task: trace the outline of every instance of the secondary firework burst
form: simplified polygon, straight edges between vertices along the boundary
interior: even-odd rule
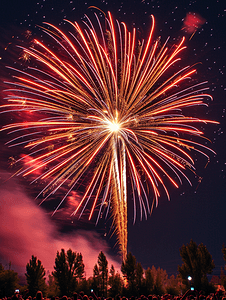
[[[168,40],[162,43],[160,38],[154,39],[153,35],[155,23],[153,15],[151,28],[147,40],[138,40],[135,27],[130,33],[125,23],[118,23],[109,12],[102,23],[95,13],[96,21],[92,22],[88,17],[82,27],[76,22],[67,21],[71,27],[71,31],[66,33],[54,25],[45,23],[43,30],[51,41],[52,47],[37,39],[34,40],[32,46],[27,48],[20,46],[24,54],[34,64],[25,71],[12,69],[15,74],[12,81],[8,82],[7,103],[2,106],[3,112],[16,112],[25,117],[24,121],[6,125],[1,129],[15,135],[9,142],[9,146],[23,146],[29,150],[29,163],[25,163],[26,156],[17,161],[24,161],[23,169],[19,171],[18,175],[28,176],[32,174],[38,174],[36,179],[46,182],[46,186],[41,190],[39,196],[45,195],[43,201],[54,194],[64,185],[68,186],[67,192],[55,210],[57,210],[73,189],[77,189],[82,182],[87,184],[80,202],[74,209],[73,215],[81,216],[85,211],[89,213],[89,220],[95,215],[97,222],[104,213],[111,212],[113,228],[117,235],[119,247],[124,260],[127,252],[127,214],[128,186],[132,194],[134,210],[134,222],[139,211],[140,219],[151,213],[153,206],[158,204],[159,194],[165,194],[169,199],[169,193],[166,186],[167,182],[177,188],[184,179],[191,183],[186,174],[186,169],[194,172],[195,168],[192,153],[197,151],[208,158],[207,152],[212,150],[202,143],[203,133],[199,128],[204,124],[215,122],[184,115],[185,108],[206,105],[206,100],[212,97],[206,93],[206,83],[190,83],[197,70],[190,66],[177,67],[184,49],[185,38],[168,48]],[[26,118],[28,113],[35,115],[32,120]]]

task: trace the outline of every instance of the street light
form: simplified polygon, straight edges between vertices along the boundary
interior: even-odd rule
[[[190,284],[190,288],[193,292],[194,288],[193,286],[192,288],[192,277],[190,276],[188,276],[188,279]]]

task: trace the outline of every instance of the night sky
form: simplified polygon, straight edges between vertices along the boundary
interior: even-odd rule
[[[206,118],[218,121],[219,125],[209,125],[205,127],[205,134],[212,142],[211,147],[217,154],[210,154],[210,163],[206,165],[206,161],[203,157],[196,164],[198,176],[188,175],[193,184],[192,188],[186,183],[176,190],[170,187],[171,201],[167,200],[165,196],[160,198],[159,204],[147,221],[137,220],[133,226],[133,215],[130,204],[128,210],[128,249],[142,265],[145,269],[153,265],[165,269],[169,275],[177,273],[177,267],[182,263],[179,252],[181,245],[189,243],[192,238],[197,244],[204,243],[215,261],[215,268],[213,274],[220,275],[220,269],[225,265],[221,249],[226,240],[225,220],[226,208],[226,157],[225,153],[226,141],[225,126],[226,90],[226,30],[226,0],[199,0],[195,1],[165,0],[136,0],[114,1],[97,0],[93,1],[45,0],[35,1],[13,0],[1,1],[0,8],[0,38],[1,73],[2,91],[4,88],[4,81],[10,78],[10,71],[4,66],[19,66],[22,62],[18,58],[20,53],[16,47],[17,44],[27,43],[26,34],[28,29],[34,37],[42,35],[40,28],[36,26],[45,21],[61,26],[64,18],[80,23],[84,18],[84,14],[92,15],[95,10],[89,6],[95,6],[105,12],[111,11],[115,19],[125,22],[129,28],[136,27],[141,36],[146,37],[151,25],[150,15],[154,14],[156,22],[155,37],[161,35],[164,41],[168,36],[175,38],[186,36],[187,40],[184,60],[188,65],[196,63],[200,81],[208,81],[209,91],[213,98],[208,108],[201,112]],[[25,266],[33,254],[42,261],[45,268],[51,272],[57,250],[71,248],[75,251],[82,252],[86,268],[86,274],[91,276],[93,267],[101,250],[105,252],[110,264],[113,263],[116,267],[120,267],[120,258],[114,245],[115,241],[108,233],[108,224],[100,224],[96,229],[94,223],[88,223],[83,219],[78,222],[70,219],[69,206],[62,208],[53,218],[49,205],[38,206],[35,198],[38,192],[37,184],[31,185],[25,179],[18,177],[10,178],[17,170],[10,167],[10,157],[18,158],[20,149],[14,148],[8,149],[6,143],[8,139],[5,132],[1,132],[0,207],[0,261],[6,268],[10,260],[13,268],[21,274],[25,272]],[[193,13],[205,22],[195,31],[190,28],[192,32],[184,32],[184,21],[188,13]],[[7,123],[8,116],[1,115],[1,124]],[[1,102],[4,102],[2,92]],[[201,183],[197,180],[202,177]]]

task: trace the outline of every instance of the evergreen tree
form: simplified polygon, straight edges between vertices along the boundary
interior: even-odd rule
[[[93,270],[92,286],[93,291],[94,289],[95,294],[99,296],[100,284],[100,274],[99,269],[96,263]]]
[[[180,279],[178,276],[176,278],[174,275],[170,275],[172,276],[168,279],[167,288],[166,286],[166,291],[167,293],[175,296],[179,296],[181,291],[180,288],[181,284]]]
[[[32,255],[32,257],[28,264],[27,262],[26,268],[26,272],[28,273],[25,274],[27,282],[29,293],[33,298],[36,295],[37,291],[42,291],[43,294],[45,294],[47,287],[45,281],[45,270],[40,260],[36,259],[38,258],[36,257]]]
[[[12,296],[14,292],[17,287],[18,281],[19,281],[18,274],[14,271],[10,269],[6,271],[0,262],[0,298]],[[11,264],[10,265],[11,267]]]
[[[137,295],[139,295],[139,297],[142,293],[143,295],[144,289],[144,276],[143,278],[144,271],[142,266],[141,263],[137,263],[136,266],[135,275],[136,291]]]
[[[122,279],[119,273],[118,272],[116,273],[113,265],[112,265],[109,272],[109,282],[108,280],[109,288],[109,297],[111,297],[115,298],[117,295],[121,295],[122,294],[122,290],[123,284]]]
[[[154,280],[151,269],[149,267],[146,271],[145,269],[145,290],[144,294],[148,295],[152,293],[154,284]]]
[[[99,253],[98,260],[99,270],[100,286],[101,290],[100,291],[102,296],[106,297],[107,296],[107,292],[108,274],[108,262],[106,258],[106,257],[102,251]]]
[[[60,294],[63,295],[68,295],[68,296],[72,295],[75,290],[78,283],[78,280],[82,280],[84,273],[84,268],[83,259],[81,253],[78,253],[74,252],[70,249],[69,249],[66,254],[64,249],[61,249],[61,252],[57,251],[57,254],[55,260],[55,264],[54,269],[56,270],[52,273],[57,283],[60,290]]]
[[[178,270],[183,282],[187,289],[190,288],[190,284],[188,280],[188,276],[191,276],[192,278],[191,284],[193,284],[196,290],[204,290],[206,291],[211,289],[211,285],[209,283],[207,278],[207,274],[211,274],[213,269],[215,266],[212,257],[205,246],[202,243],[198,246],[192,239],[189,244],[181,246],[180,253],[183,262],[182,266],[178,266]]]
[[[153,265],[151,270],[154,281],[153,288],[153,292],[154,294],[163,295],[165,293],[168,279],[168,275],[167,275],[166,271],[160,268],[156,269]]]
[[[129,296],[135,295],[136,293],[136,286],[135,282],[136,276],[136,258],[129,252],[126,257],[125,261],[122,262],[121,269],[122,273],[124,277],[127,281],[128,285],[128,292]]]

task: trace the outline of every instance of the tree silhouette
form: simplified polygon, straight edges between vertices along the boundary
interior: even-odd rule
[[[2,298],[6,296],[8,297],[12,295],[17,287],[17,284],[19,280],[18,275],[15,271],[8,269],[10,270],[5,270],[1,263],[0,264],[0,298]]]
[[[153,289],[154,282],[154,278],[152,274],[152,272],[150,268],[149,267],[146,271],[145,269],[145,294],[148,295],[152,293]]]
[[[171,275],[169,279],[168,280],[167,286],[166,289],[167,294],[170,294],[175,296],[180,294],[181,290],[181,278],[178,277],[180,276],[177,276]]]
[[[136,290],[139,296],[140,294],[141,296],[144,286],[144,276],[143,278],[144,271],[142,266],[141,263],[137,263],[136,265],[135,276]]]
[[[107,292],[108,274],[108,262],[106,258],[106,257],[102,251],[101,251],[98,256],[99,273],[100,283],[101,290],[100,291],[102,296],[106,297],[107,296]]]
[[[162,295],[166,292],[165,291],[168,279],[168,276],[166,271],[159,267],[156,269],[153,265],[151,270],[154,282],[153,285],[153,291],[151,291],[155,294]]]
[[[27,262],[26,269],[26,274],[25,274],[27,282],[29,293],[33,298],[39,290],[43,292],[43,294],[45,294],[47,286],[46,287],[45,278],[45,270],[40,260],[36,259],[38,258],[36,257],[32,255],[32,257],[28,264]]]
[[[98,264],[95,264],[93,270],[92,285],[91,284],[92,288],[97,295],[99,295],[100,285],[100,274],[99,269],[97,265]]]
[[[57,254],[55,260],[55,264],[54,269],[56,270],[52,273],[59,287],[61,295],[72,295],[75,290],[78,283],[78,279],[82,279],[84,274],[84,267],[82,255],[83,254],[74,252],[70,249],[69,249],[66,254],[64,249],[61,249],[61,252],[57,251]]]
[[[115,298],[116,296],[117,295],[121,295],[122,291],[123,284],[122,279],[119,273],[118,272],[116,273],[113,265],[112,265],[109,272],[109,279],[108,283],[110,288],[109,289],[109,297],[111,297]]]
[[[136,293],[135,285],[136,271],[136,258],[129,252],[126,257],[125,261],[122,262],[121,269],[122,273],[124,277],[127,281],[128,285],[128,289],[129,295],[135,295]]]
[[[183,282],[188,289],[190,286],[188,279],[188,275],[192,277],[192,284],[196,290],[207,290],[211,288],[210,284],[208,283],[207,274],[211,274],[213,269],[215,266],[212,257],[205,246],[201,243],[198,247],[197,245],[192,239],[188,245],[183,245],[180,249],[180,253],[183,263],[181,267],[179,265],[178,270]]]

